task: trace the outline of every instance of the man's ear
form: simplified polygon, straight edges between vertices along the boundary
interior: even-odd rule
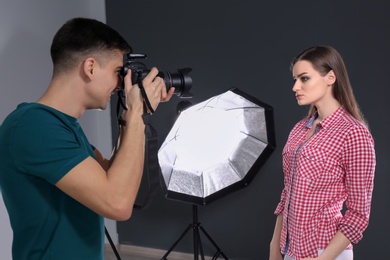
[[[330,86],[334,84],[336,80],[336,76],[333,70],[330,70],[327,74],[326,76],[327,84]]]
[[[93,78],[94,74],[94,69],[96,68],[97,62],[96,60],[90,57],[90,58],[85,59],[83,63],[83,73],[85,77],[91,80]]]

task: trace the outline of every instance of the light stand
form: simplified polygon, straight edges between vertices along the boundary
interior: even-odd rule
[[[158,157],[161,170],[161,181],[162,187],[168,199],[191,203],[193,207],[193,222],[184,231],[163,257],[162,260],[166,260],[170,253],[188,232],[192,228],[193,234],[194,259],[198,260],[199,256],[204,260],[204,254],[200,234],[202,232],[213,245],[217,251],[212,259],[216,259],[221,255],[224,259],[228,259],[198,221],[197,205],[205,205],[230,193],[247,186],[271,154],[275,148],[275,140],[273,122],[273,108],[257,99],[237,89],[233,88],[226,92],[185,109],[179,116],[158,152]]]
[[[121,260],[120,256],[115,246],[115,245],[112,240],[106,227],[105,228],[105,234],[107,238],[114,253],[117,259],[117,260]]]
[[[178,239],[171,247],[167,252],[162,258],[162,260],[166,260],[168,258],[167,257],[176,246],[184,237],[191,228],[193,231],[193,242],[194,256],[194,260],[198,260],[199,258],[199,253],[200,255],[202,260],[205,260],[204,255],[201,238],[200,235],[200,230],[205,235],[207,239],[211,242],[217,251],[214,255],[212,259],[213,260],[217,259],[221,254],[224,258],[224,259],[228,260],[227,256],[223,253],[219,247],[211,237],[206,231],[198,220],[198,212],[197,205],[192,205],[193,211],[193,221],[184,231]]]

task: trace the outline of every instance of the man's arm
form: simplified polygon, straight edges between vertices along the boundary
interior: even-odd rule
[[[109,160],[105,158],[104,157],[98,149],[95,149],[94,151],[95,157],[97,161],[100,165],[105,171],[109,171],[108,170],[110,166],[110,162],[111,164],[110,160]]]
[[[120,146],[111,164],[107,170],[103,169],[108,166],[102,156],[96,160],[91,157],[87,158],[66,174],[56,185],[63,191],[98,214],[104,217],[117,220],[127,220],[131,216],[134,203],[142,177],[143,170],[145,141],[144,134],[145,126],[142,118],[143,110],[143,103],[140,92],[138,87],[131,85],[131,78],[129,72],[125,79],[127,102],[128,110],[122,115],[127,123],[122,129]],[[169,100],[173,93],[173,89],[166,93],[166,88],[161,78],[155,78],[158,72],[157,69],[152,69],[148,76],[144,80],[143,84],[148,95],[150,102],[155,109],[160,102]],[[103,162],[102,166],[99,162]]]

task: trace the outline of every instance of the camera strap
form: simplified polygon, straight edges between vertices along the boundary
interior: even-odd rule
[[[156,131],[151,124],[151,114],[155,112],[150,103],[143,85],[141,75],[139,75],[138,80],[138,85],[140,89],[144,102],[144,113],[142,117],[145,125],[145,149],[144,162],[143,177],[145,178],[148,185],[148,191],[147,196],[142,204],[137,203],[137,198],[133,208],[143,209],[150,206],[150,202],[157,192],[159,187],[159,180],[160,168],[158,158],[158,136]]]
[[[151,105],[142,82],[142,73],[139,73],[138,77],[138,81],[137,83],[139,87],[143,101],[144,101],[144,113],[148,113],[149,110],[150,114],[153,114],[155,111]],[[120,109],[121,107],[125,110],[127,110],[126,99],[124,88],[124,86],[122,90],[117,91],[118,95],[117,112],[118,118],[119,116]]]
[[[159,190],[159,180],[160,168],[158,160],[158,136],[156,131],[150,123],[150,114],[146,113],[142,116],[145,124],[145,148],[144,163],[143,176],[144,182],[147,186],[147,193],[146,197],[142,203],[139,203],[139,197],[136,200],[133,208],[144,209],[150,206],[151,201]]]
[[[145,104],[147,109],[152,115],[155,112],[153,108],[150,103],[145,90],[142,82],[141,75],[139,75],[138,78],[138,85],[140,89],[142,97],[144,101],[144,113],[148,113],[147,112],[145,108]]]
[[[155,113],[153,108],[152,108],[147,96],[140,77],[139,78],[138,85],[141,91],[142,96],[144,101],[144,113],[142,116],[145,126],[145,144],[144,165],[143,172],[142,183],[146,183],[147,187],[147,193],[146,197],[142,203],[137,202],[140,200],[137,195],[137,197],[133,208],[144,209],[149,206],[152,199],[159,190],[160,181],[159,176],[160,172],[160,168],[158,158],[158,137],[157,132],[151,124],[151,114],[147,112]],[[118,124],[122,126],[125,122],[120,115],[121,107],[127,111],[124,89],[118,92],[117,114],[118,116]],[[145,185],[141,186],[144,187]]]

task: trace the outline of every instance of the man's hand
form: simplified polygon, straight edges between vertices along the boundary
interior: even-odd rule
[[[151,105],[154,110],[156,109],[160,102],[166,102],[170,100],[174,92],[174,88],[172,87],[170,88],[168,92],[167,93],[167,88],[162,78],[157,76],[158,72],[157,68],[153,67],[146,77],[143,80],[143,84],[148,98]]]
[[[171,87],[167,93],[166,86],[163,79],[157,76],[158,72],[157,68],[153,67],[146,77],[142,81],[143,86],[145,90],[147,97],[152,108],[155,110],[161,102],[165,102],[169,101],[174,93],[175,88]],[[127,107],[137,107],[138,105],[142,105],[143,100],[142,99],[138,84],[131,82],[131,71],[129,71],[124,79],[125,84],[126,102]]]

